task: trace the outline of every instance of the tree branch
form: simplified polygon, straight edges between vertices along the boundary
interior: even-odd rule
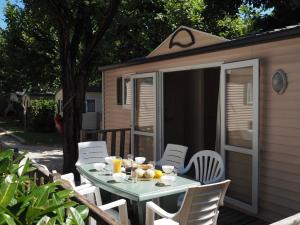
[[[95,33],[93,38],[89,46],[87,46],[87,47],[83,54],[82,59],[80,62],[79,68],[80,70],[87,64],[88,64],[92,57],[94,51],[97,45],[100,41],[111,24],[116,13],[117,13],[121,0],[111,0],[110,2],[110,6],[109,6],[106,14],[104,18],[101,22],[99,21],[98,25],[98,29]]]

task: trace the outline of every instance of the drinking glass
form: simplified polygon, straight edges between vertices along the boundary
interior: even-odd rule
[[[173,183],[175,183],[177,176],[178,172],[176,168],[174,166],[174,168],[171,174],[170,175],[174,177]]]
[[[113,173],[120,173],[121,171],[122,162],[122,158],[118,156],[116,156],[113,160]]]
[[[137,181],[137,175],[135,171],[136,168],[132,167],[131,170],[131,181],[134,183],[138,182]]]
[[[131,175],[131,171],[133,166],[133,160],[134,158],[132,154],[128,154],[127,156],[127,160],[122,160],[125,161],[124,164],[125,169],[126,173],[126,174]]]

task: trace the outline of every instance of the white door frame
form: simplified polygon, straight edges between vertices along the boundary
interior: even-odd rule
[[[226,197],[226,201],[229,203],[256,214],[258,210],[258,178],[259,166],[258,162],[259,138],[259,59],[251,59],[253,60],[248,60],[230,63],[223,64],[221,67],[220,87],[221,99],[221,153],[225,163],[226,163],[226,151],[238,152],[243,154],[252,155],[252,204],[250,205],[239,200],[228,197]],[[225,125],[226,117],[226,102],[226,76],[225,71],[228,69],[242,68],[245,67],[253,67],[253,130],[252,149],[228,145],[226,143],[226,123]]]
[[[132,91],[131,118],[131,153],[135,154],[134,153],[135,146],[134,140],[134,136],[137,135],[153,137],[153,158],[156,159],[158,154],[157,151],[157,133],[158,135],[157,128],[158,121],[157,118],[157,74],[156,72],[153,72],[149,73],[145,73],[135,74],[130,76],[131,79]],[[154,112],[155,110],[153,129],[153,133],[146,132],[142,131],[136,131],[135,128],[135,107],[136,103],[135,98],[136,94],[135,79],[139,79],[141,78],[153,78],[153,90],[155,102],[154,107],[155,107]]]

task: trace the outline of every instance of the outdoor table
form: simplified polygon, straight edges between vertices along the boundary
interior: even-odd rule
[[[85,165],[81,165],[77,167],[79,173],[90,181],[96,186],[102,189],[111,193],[136,202],[138,208],[139,224],[141,225],[145,224],[145,203],[150,200],[174,194],[185,192],[188,188],[192,186],[199,185],[199,181],[177,176],[176,181],[172,185],[168,186],[156,186],[157,180],[144,180],[138,181],[134,183],[130,181],[126,181],[119,183],[113,182],[109,182],[112,180],[112,176],[107,175],[103,172],[95,171],[92,164],[87,164]]]

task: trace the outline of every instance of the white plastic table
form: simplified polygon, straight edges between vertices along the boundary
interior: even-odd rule
[[[94,172],[93,167],[90,163],[85,165],[81,165],[77,167],[79,173],[90,181],[96,186],[104,190],[114,194],[131,200],[136,202],[138,207],[139,220],[139,224],[142,225],[146,222],[144,221],[145,215],[145,203],[150,200],[174,194],[185,192],[190,186],[200,185],[199,181],[194,180],[178,176],[173,184],[169,186],[165,186],[161,187],[156,185],[157,180],[146,180],[139,181],[135,183],[129,182],[125,182],[120,183],[110,182],[112,179],[111,175],[110,177],[101,172]]]

